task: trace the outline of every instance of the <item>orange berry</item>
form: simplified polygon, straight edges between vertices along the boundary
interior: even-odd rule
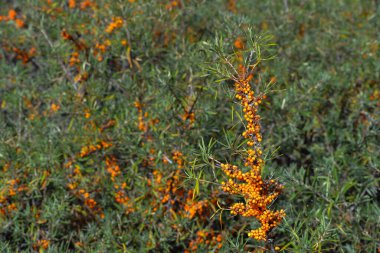
[[[15,10],[11,9],[8,11],[8,16],[10,20],[15,20],[16,16],[17,16],[17,12]]]

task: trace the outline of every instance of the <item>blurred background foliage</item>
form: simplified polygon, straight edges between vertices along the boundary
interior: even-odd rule
[[[378,201],[380,136],[379,129],[380,85],[379,30],[379,1],[313,1],[295,0],[273,1],[223,0],[138,1],[74,0],[64,1],[26,0],[22,1],[3,1],[0,7],[0,164],[2,170],[0,177],[0,248],[2,252],[218,252],[377,252],[379,248],[379,208]],[[263,90],[266,83],[275,82],[261,110],[264,148],[266,159],[265,176],[275,178],[285,185],[285,191],[272,208],[285,208],[287,215],[285,221],[273,231],[267,244],[247,238],[246,231],[258,225],[252,220],[235,217],[218,207],[227,208],[232,199],[220,190],[219,183],[225,179],[213,161],[239,161],[242,128],[240,109],[234,102],[231,82],[208,71],[217,59],[214,52],[208,49],[219,37],[226,51],[233,52],[236,39],[246,36],[247,28],[252,26],[254,34],[273,34],[272,42],[276,43],[275,59],[258,65],[255,75],[258,90]]]

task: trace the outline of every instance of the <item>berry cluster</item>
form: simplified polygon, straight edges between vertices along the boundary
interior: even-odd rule
[[[248,233],[248,236],[257,240],[261,240],[266,241],[270,230],[277,226],[282,220],[285,215],[284,210],[276,211],[269,210],[268,207],[278,196],[283,188],[282,185],[273,180],[264,180],[261,175],[264,164],[260,142],[262,141],[260,121],[260,117],[258,114],[258,107],[266,97],[265,95],[259,95],[255,96],[255,92],[251,89],[250,81],[253,76],[247,73],[246,69],[242,68],[243,71],[235,81],[235,87],[236,97],[240,102],[240,104],[243,108],[244,117],[247,123],[246,128],[242,135],[247,141],[248,148],[246,154],[244,166],[249,169],[243,171],[234,165],[228,164],[221,164],[222,171],[230,178],[227,182],[222,182],[222,190],[228,193],[244,197],[244,203],[235,203],[230,208],[232,215],[241,215],[244,217],[254,217],[260,222],[261,227]],[[245,47],[240,37],[235,43],[235,47],[240,49]]]

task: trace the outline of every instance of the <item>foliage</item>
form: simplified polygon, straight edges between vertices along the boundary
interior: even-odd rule
[[[0,251],[5,252],[259,252],[376,252],[379,247],[379,206],[377,202],[379,175],[379,137],[380,77],[378,29],[379,21],[376,1],[291,1],[203,0],[117,1],[95,0],[26,0],[22,1],[3,1],[0,11],[0,178]],[[247,232],[259,225],[254,219],[231,215],[227,209],[235,200],[219,187],[226,177],[216,161],[243,163],[244,140],[241,134],[244,130],[242,109],[236,104],[230,70],[219,58],[234,52],[244,42],[255,48],[255,89],[268,95],[260,110],[264,168],[261,176],[283,183],[284,191],[273,205],[273,209],[285,209],[286,215],[282,224],[273,230],[267,243],[248,238]]]

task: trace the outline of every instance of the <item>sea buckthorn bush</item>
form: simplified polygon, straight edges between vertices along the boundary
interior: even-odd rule
[[[0,252],[375,252],[379,250],[379,206],[377,201],[379,176],[379,75],[378,6],[376,1],[333,1],[320,3],[315,1],[181,0],[144,1],[140,0],[38,0],[7,1],[0,4]]]

